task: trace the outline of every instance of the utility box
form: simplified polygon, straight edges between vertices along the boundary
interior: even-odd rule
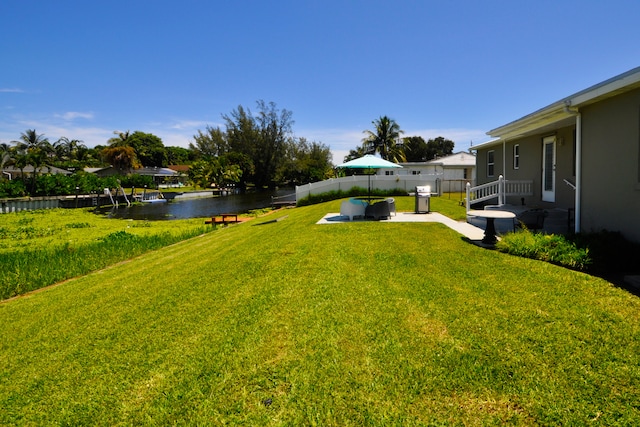
[[[415,213],[430,213],[430,204],[431,190],[430,186],[415,186]]]

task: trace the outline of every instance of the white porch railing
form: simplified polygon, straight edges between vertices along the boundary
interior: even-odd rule
[[[498,205],[505,205],[506,196],[533,196],[533,180],[505,180],[501,174],[498,180],[473,187],[468,183],[466,187],[466,208],[469,212],[471,204],[498,198]]]

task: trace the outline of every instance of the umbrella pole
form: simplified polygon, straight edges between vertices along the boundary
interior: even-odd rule
[[[371,169],[369,167],[368,174],[368,203],[371,204],[371,178],[370,180],[371,176],[370,171]]]

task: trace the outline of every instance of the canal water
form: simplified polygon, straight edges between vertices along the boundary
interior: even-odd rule
[[[112,218],[143,220],[164,220],[209,217],[224,213],[232,213],[241,214],[253,209],[259,209],[271,206],[272,197],[279,197],[292,194],[296,191],[289,188],[271,191],[251,192],[223,196],[205,197],[186,199],[176,199],[161,203],[145,203],[128,206],[122,204],[117,208],[106,208],[96,211]],[[290,200],[295,199],[294,195],[285,199]]]

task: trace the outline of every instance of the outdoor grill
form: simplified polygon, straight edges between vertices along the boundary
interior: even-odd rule
[[[431,187],[429,186],[415,186],[415,213],[430,213],[430,207]]]

